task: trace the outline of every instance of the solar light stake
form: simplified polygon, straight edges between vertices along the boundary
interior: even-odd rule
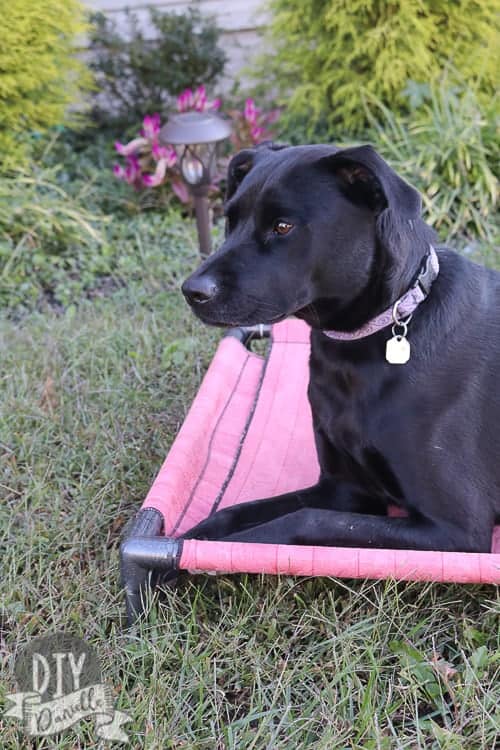
[[[210,221],[210,206],[208,196],[209,186],[199,186],[192,189],[198,237],[201,256],[208,256],[212,250],[212,243]]]
[[[230,124],[217,115],[206,112],[187,112],[171,116],[160,132],[159,139],[161,143],[175,145],[180,163],[181,174],[193,197],[199,242],[200,252],[203,256],[209,255],[212,249],[211,244],[210,218],[208,194],[214,170],[217,144],[229,136],[231,132]]]

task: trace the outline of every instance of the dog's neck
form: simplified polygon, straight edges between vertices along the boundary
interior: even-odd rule
[[[313,303],[298,312],[297,317],[305,320],[312,328],[339,334],[338,339],[351,340],[364,337],[363,331],[373,321],[393,308],[395,303],[411,290],[423,268],[426,258],[430,257],[429,249],[434,238],[431,233],[428,238],[417,235],[409,245],[404,262],[398,263],[400,255],[387,252],[387,248],[381,247],[379,253],[375,252],[369,281],[361,291],[347,304],[341,304],[339,300],[328,298],[315,299]],[[429,269],[431,275],[435,271],[431,284],[439,270],[436,253],[432,247],[433,261]],[[360,331],[362,335],[351,335]]]
[[[358,328],[349,331],[329,330],[323,331],[328,337],[337,340],[350,341],[365,338],[403,319],[407,316],[411,316],[420,304],[426,299],[439,272],[439,260],[434,247],[430,244],[429,251],[423,260],[415,281],[405,293],[401,295],[382,312],[375,316]]]

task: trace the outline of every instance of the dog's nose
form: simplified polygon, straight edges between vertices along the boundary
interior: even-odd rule
[[[217,293],[218,289],[214,278],[208,275],[202,274],[203,275],[190,277],[182,284],[182,292],[190,304],[204,304],[213,298]]]

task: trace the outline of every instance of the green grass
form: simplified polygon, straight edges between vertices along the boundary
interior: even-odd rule
[[[179,281],[198,261],[192,226],[169,217],[140,216],[113,227],[116,261],[110,283],[65,310],[47,307],[0,321],[1,383],[0,416],[0,527],[2,552],[0,655],[3,663],[0,698],[15,688],[11,671],[13,655],[32,637],[63,628],[92,642],[101,656],[105,678],[114,687],[118,707],[130,714],[131,747],[185,750],[224,750],[317,748],[322,750],[416,748],[491,750],[499,743],[499,600],[495,587],[437,585],[238,576],[189,578],[151,603],[147,618],[132,632],[125,631],[123,598],[119,587],[118,547],[123,527],[139,507],[179,427],[214,350],[219,334],[198,324],[180,298]],[[28,741],[13,720],[3,719],[0,726],[3,748],[99,748],[92,726],[54,739]]]

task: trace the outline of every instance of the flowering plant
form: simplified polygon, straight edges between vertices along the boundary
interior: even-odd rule
[[[169,183],[173,191],[182,203],[187,203],[191,201],[190,193],[182,179],[176,152],[173,146],[159,144],[159,135],[161,127],[160,115],[157,113],[144,116],[143,126],[138,137],[126,144],[116,141],[115,146],[116,151],[125,158],[125,165],[115,164],[113,170],[115,176],[131,185],[137,190],[156,187]],[[247,98],[243,111],[233,110],[229,112],[233,122],[233,131],[230,141],[237,150],[254,145],[271,137],[269,126],[276,121],[278,115],[277,111],[265,114],[255,106],[253,99]],[[218,110],[222,104],[219,98],[209,102],[204,85],[194,90],[186,89],[177,97],[176,106],[178,112],[196,111],[200,112]],[[217,191],[220,176],[215,176],[212,188]]]
[[[189,88],[185,89],[177,98],[177,108],[178,112],[196,111],[201,112],[209,110],[218,110],[221,105],[221,99],[216,99],[210,102],[207,98],[205,86],[199,86],[194,92]]]
[[[264,113],[261,109],[257,108],[252,98],[247,98],[243,110],[232,110],[230,114],[233,124],[233,131],[231,137],[231,142],[236,150],[253,146],[263,141],[271,140],[273,136],[271,126],[275,123],[279,116],[279,110],[274,110]]]
[[[187,202],[189,199],[187,191],[175,168],[177,163],[177,155],[173,146],[162,146],[159,142],[159,133],[161,128],[160,115],[156,113],[152,115],[146,115],[139,136],[125,145],[118,141],[115,144],[115,149],[120,155],[125,157],[125,166],[114,164],[113,171],[115,176],[131,185],[137,190],[147,187],[155,187],[161,185],[170,177],[172,188],[182,202]]]

